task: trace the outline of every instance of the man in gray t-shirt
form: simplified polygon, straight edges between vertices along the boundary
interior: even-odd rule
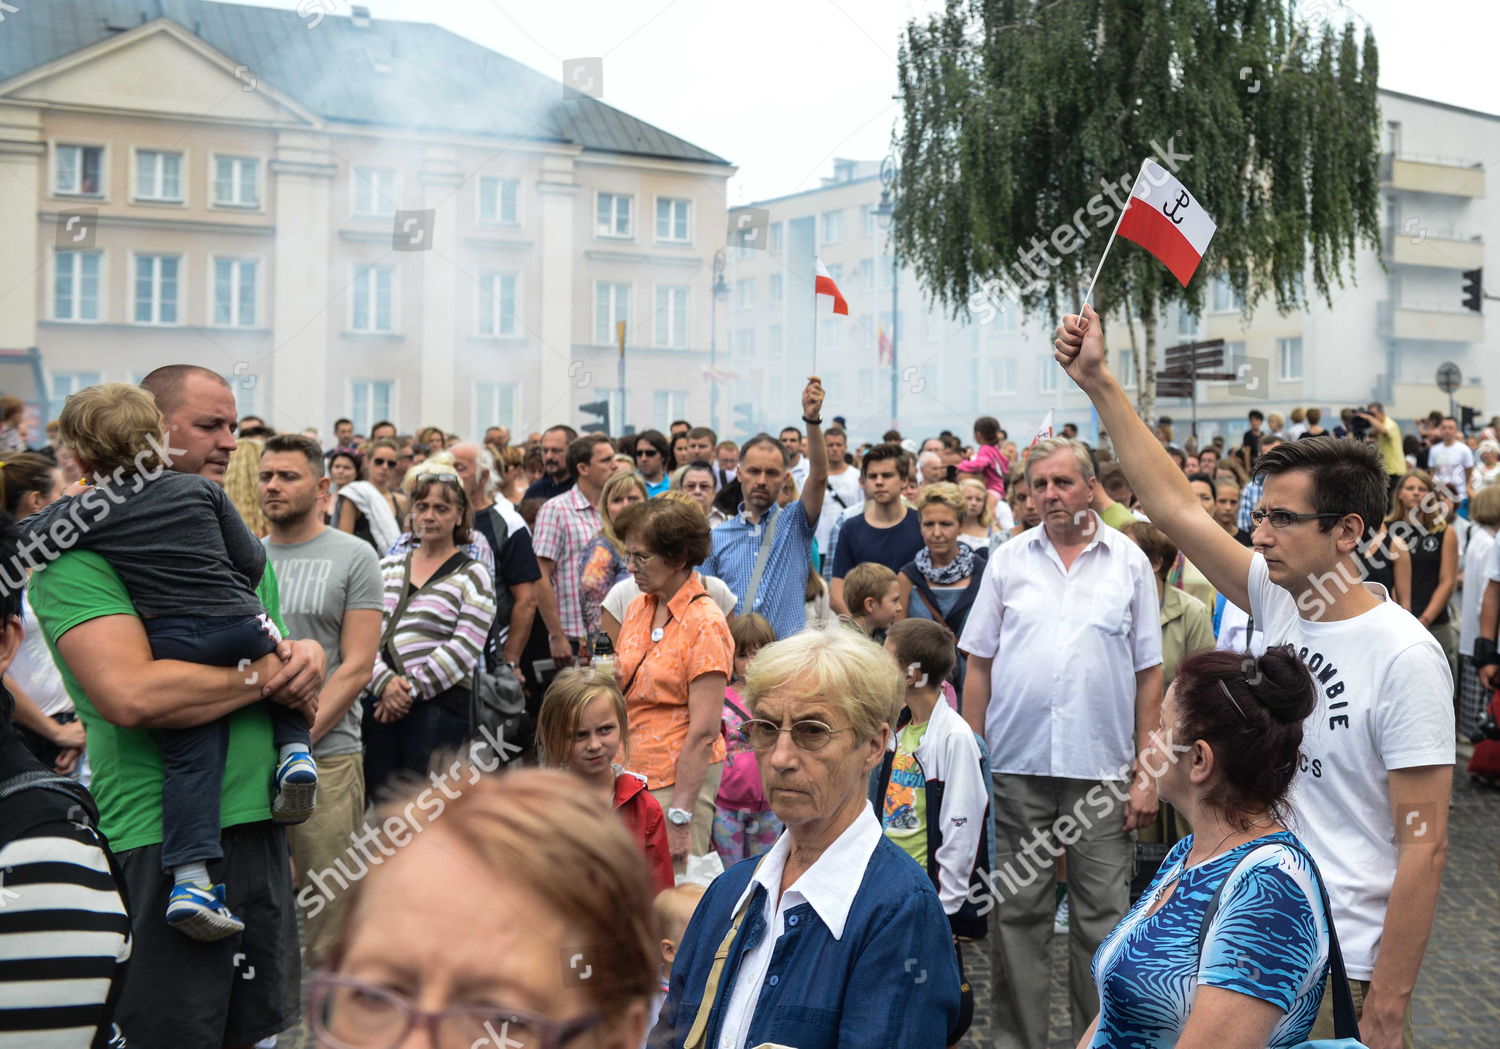
[[[287,831],[295,864],[297,899],[303,913],[307,966],[318,967],[332,947],[347,886],[333,865],[338,859],[350,870],[348,852],[357,848],[352,839],[361,829],[365,802],[359,695],[370,679],[379,637],[382,611],[382,582],[377,559],[369,543],[324,525],[320,505],[329,488],[320,447],[300,434],[269,437],[260,462],[259,501],[272,529],[264,544],[278,580],[281,614],[294,636],[315,640],[327,653],[327,672],[311,734],[320,779],[317,809],[308,821]]]

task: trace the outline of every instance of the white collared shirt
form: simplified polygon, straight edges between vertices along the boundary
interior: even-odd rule
[[[731,913],[737,913],[759,884],[766,889],[764,913],[767,929],[759,944],[742,958],[721,1024],[719,1049],[744,1049],[763,981],[766,977],[777,942],[786,930],[787,912],[801,904],[809,903],[835,939],[841,939],[847,917],[872,855],[883,836],[881,826],[869,805],[862,806],[858,817],[776,901],[791,845],[789,833],[784,832],[765,856]],[[748,924],[748,914],[741,933]]]
[[[1033,528],[997,548],[991,556],[958,647],[971,654],[993,659],[985,732],[993,772],[1094,780],[1125,780],[1134,757],[1136,673],[1162,663],[1162,643],[1155,583],[1147,556],[1130,539],[1089,512],[1095,524],[1093,538],[1066,570],[1043,525]]]

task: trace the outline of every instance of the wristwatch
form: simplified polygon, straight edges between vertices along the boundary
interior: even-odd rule
[[[822,421],[821,417],[812,418],[814,417],[803,416],[802,421],[808,425],[821,425]]]
[[[679,826],[684,826],[690,824],[693,818],[693,812],[677,808],[669,807],[666,812],[667,819],[674,825]]]

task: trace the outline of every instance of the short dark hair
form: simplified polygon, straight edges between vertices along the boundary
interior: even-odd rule
[[[837,425],[833,425],[824,431],[824,435],[825,439],[836,437],[844,439],[847,443],[847,436],[845,430],[841,427]]]
[[[706,438],[712,445],[717,443],[717,435],[713,429],[705,426],[691,428],[686,435],[690,439],[702,439]]]
[[[790,432],[796,435],[799,439],[803,436],[801,431],[796,426],[786,426],[779,431],[779,435],[784,435]]]
[[[740,448],[740,458],[743,459],[752,448],[759,446],[773,446],[782,457],[784,467],[790,467],[790,455],[778,439],[765,432],[760,432],[747,439]]]
[[[902,436],[898,430],[894,429],[888,429],[882,436],[882,442],[887,443],[898,444],[902,440]]]
[[[1179,664],[1174,681],[1181,746],[1202,740],[1213,749],[1216,775],[1202,801],[1233,825],[1245,830],[1248,815],[1265,811],[1284,821],[1284,800],[1297,769],[1304,722],[1316,707],[1317,693],[1311,674],[1290,646],[1274,646],[1258,658],[1248,653],[1207,649],[1188,654]]]
[[[1386,516],[1388,482],[1378,449],[1371,444],[1325,436],[1281,443],[1258,457],[1252,471],[1252,476],[1275,475],[1305,469],[1311,476],[1311,498],[1313,509],[1319,513],[1359,515],[1364,526],[1361,538],[1380,525]],[[1321,531],[1330,531],[1337,522],[1335,518],[1322,518],[1317,523]]]
[[[890,443],[883,443],[870,448],[863,456],[861,462],[861,476],[867,474],[870,467],[873,463],[890,460],[895,461],[898,476],[906,480],[910,475],[910,467],[906,457],[907,453],[898,445]]]
[[[152,394],[158,409],[164,416],[171,414],[181,404],[183,387],[189,377],[196,375],[212,379],[227,389],[231,388],[229,382],[221,375],[207,368],[188,364],[174,364],[156,368],[141,380],[140,386]]]
[[[1253,421],[1264,421],[1265,416],[1259,409],[1251,409],[1248,413],[1247,418]]]
[[[393,421],[387,420],[381,420],[370,426],[370,435],[373,437],[375,433],[383,427],[388,427],[393,431],[392,436],[395,436],[396,427]]]
[[[1123,501],[1133,493],[1129,482],[1123,467],[1119,462],[1111,460],[1100,463],[1097,472],[1099,482],[1109,496],[1117,501]]]
[[[263,440],[275,435],[277,431],[265,425],[240,427],[237,432],[238,439],[254,439]]]
[[[658,497],[629,506],[614,519],[614,527],[623,544],[629,538],[646,547],[649,552],[681,566],[695,566],[706,560],[711,550],[710,530],[707,519],[700,509],[672,499]]]
[[[1197,482],[1204,483],[1209,486],[1212,496],[1217,499],[1217,484],[1215,480],[1211,475],[1201,472],[1196,472],[1187,476],[1188,483]]]
[[[577,430],[571,426],[566,424],[557,424],[547,428],[543,433],[544,438],[547,433],[558,432],[564,432],[567,436],[567,440],[570,442],[574,441],[578,436]]]
[[[352,428],[354,424],[351,419],[341,417],[335,420],[333,424],[335,431],[339,426],[347,424]]]
[[[312,476],[319,479],[326,474],[322,450],[318,442],[303,434],[274,434],[266,439],[262,451],[262,458],[269,453],[301,453],[307,458]]]
[[[917,668],[933,688],[937,687],[951,675],[956,659],[955,637],[949,629],[930,619],[909,617],[892,625],[887,632],[887,641],[892,645],[896,659],[904,672]]]
[[[669,425],[669,431],[680,426],[691,430],[692,426],[689,420],[682,419],[678,419],[672,421]]]
[[[567,450],[567,464],[570,476],[577,480],[581,466],[588,464],[593,457],[595,447],[600,444],[609,444],[613,452],[613,442],[608,436],[598,433],[592,433],[573,439],[569,444]]]

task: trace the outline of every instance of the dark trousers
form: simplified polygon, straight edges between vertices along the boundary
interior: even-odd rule
[[[220,801],[229,733],[224,719],[192,728],[153,731],[163,762],[163,823],[162,862],[166,871],[184,863],[220,859]],[[278,639],[265,628],[269,625],[261,616],[228,617],[169,616],[145,619],[145,625],[154,658],[177,660],[213,666],[242,667],[274,650]],[[310,744],[310,728],[301,713],[277,704],[269,705],[276,746],[294,743]]]
[[[375,699],[366,693],[363,702],[362,729],[366,796],[372,801],[379,799],[382,787],[403,772],[416,774],[419,778],[427,775],[434,754],[459,750],[464,746],[469,730],[468,718],[454,714],[437,702],[415,699],[408,714],[392,722],[382,723],[374,719]]]

